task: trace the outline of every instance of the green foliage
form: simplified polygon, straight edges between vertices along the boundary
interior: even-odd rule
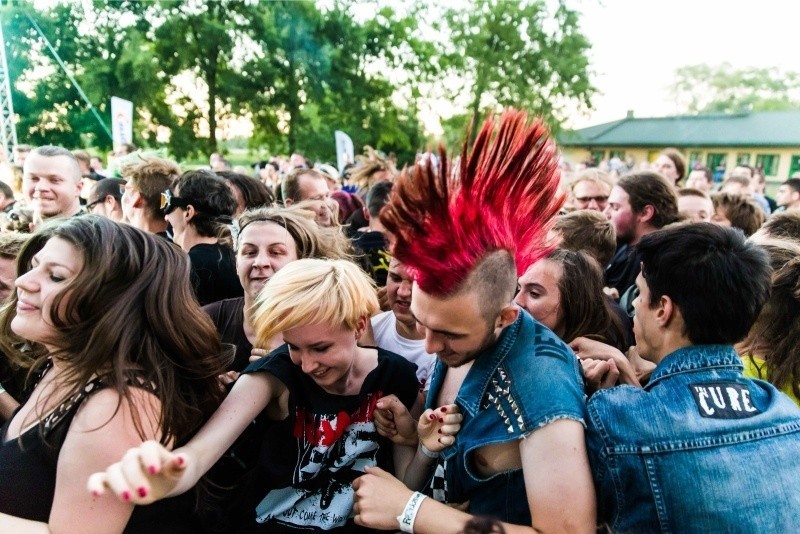
[[[427,148],[417,112],[427,87],[440,86],[447,75],[465,80],[452,99],[470,109],[446,122],[448,143],[460,144],[465,122],[475,113],[505,105],[528,108],[558,125],[567,102],[588,106],[594,90],[588,80],[587,42],[578,29],[577,14],[563,5],[540,1],[471,0],[468,10],[449,9],[442,19],[445,38],[436,39],[420,28],[420,20],[440,19],[433,4],[392,4],[371,0],[355,3],[339,0],[322,6],[310,1],[202,0],[95,0],[83,2],[65,1],[37,10],[27,1],[3,12],[11,77],[17,80],[12,91],[21,142],[110,149],[110,139],[47,51],[25,15],[32,15],[102,116],[108,117],[111,95],[135,102],[134,142],[148,148],[167,149],[175,159],[204,158],[218,147],[216,126],[231,118],[248,117],[255,128],[248,147],[261,154],[301,151],[309,158],[334,161],[334,130],[343,130],[351,136],[359,153],[364,144],[397,156],[401,163],[412,161],[417,150]],[[366,21],[362,13],[373,12]]]
[[[800,72],[785,72],[775,67],[753,67],[738,69],[732,67],[729,62],[714,66],[703,64],[686,66],[676,71],[676,80],[671,88],[671,92],[681,110],[689,114],[708,113],[734,113],[746,111],[772,111],[800,109]]]
[[[524,108],[543,117],[556,129],[565,118],[564,114],[569,104],[590,107],[595,88],[590,84],[587,54],[590,44],[580,31],[577,13],[566,6],[564,2],[557,2],[555,11],[551,12],[552,1],[536,0],[513,2],[501,0],[472,0],[466,8],[448,9],[444,23],[449,29],[450,51],[442,57],[443,64],[465,81],[460,93],[469,97],[468,113],[448,121],[447,138],[451,139],[465,127],[471,117],[479,117],[483,111],[509,106]]]

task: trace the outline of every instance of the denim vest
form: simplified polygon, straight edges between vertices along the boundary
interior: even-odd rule
[[[526,312],[521,312],[514,323],[505,328],[494,345],[480,353],[465,378],[455,400],[464,418],[454,444],[443,451],[437,470],[439,482],[444,482],[446,490],[437,497],[459,503],[470,500],[470,513],[493,516],[517,524],[532,524],[521,468],[483,478],[474,468],[471,452],[485,445],[519,440],[548,423],[565,418],[584,423],[585,413],[584,395],[579,365],[571,349],[548,329],[536,321]],[[428,408],[432,408],[445,376],[446,366],[437,361],[428,398]],[[430,490],[439,490],[435,474]]]
[[[623,386],[597,392],[588,402],[587,440],[598,497],[600,518],[607,521],[614,532],[791,532],[800,528],[800,410],[790,399],[767,382],[744,378],[740,359],[731,346],[705,345],[679,349],[661,360],[645,389]]]

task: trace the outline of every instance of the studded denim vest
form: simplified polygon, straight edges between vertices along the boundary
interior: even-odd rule
[[[477,474],[472,459],[472,452],[486,445],[523,439],[539,428],[556,420],[566,418],[584,422],[584,396],[579,366],[573,353],[557,336],[522,311],[517,320],[503,330],[495,345],[479,354],[464,380],[455,400],[464,417],[454,445],[443,451],[429,490],[433,497],[446,502],[470,502],[470,513],[489,515],[514,523],[529,524],[531,520],[521,468],[487,477]],[[432,379],[427,406],[431,408],[443,383],[446,367],[438,360]]]

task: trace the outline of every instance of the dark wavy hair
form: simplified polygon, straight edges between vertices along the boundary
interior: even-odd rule
[[[650,171],[642,171],[628,174],[621,177],[617,184],[621,188],[629,195],[629,203],[634,213],[641,213],[648,204],[654,207],[654,213],[650,223],[656,228],[661,228],[680,219],[678,212],[677,197],[674,187],[665,177],[658,173]]]
[[[48,319],[58,333],[52,344],[58,349],[51,354],[42,346],[26,342],[11,330],[10,324],[16,313],[17,295],[13,294],[0,310],[0,349],[14,362],[33,371],[40,368],[48,357],[58,358],[64,365],[63,397],[67,398],[82,389],[95,377],[100,377],[107,386],[116,390],[120,399],[132,400],[131,386],[143,385],[160,399],[159,429],[162,443],[182,443],[194,433],[219,404],[223,396],[217,377],[225,368],[219,337],[213,324],[195,301],[189,280],[189,266],[186,255],[165,240],[128,225],[115,223],[104,217],[90,215],[55,220],[37,231],[20,251],[17,262],[19,276],[31,270],[33,257],[54,237],[65,240],[77,249],[83,261],[83,267],[54,299]],[[136,430],[144,438],[142,425],[134,412]]]
[[[263,207],[270,207],[274,202],[274,196],[267,186],[257,179],[243,174],[230,171],[219,171],[215,173],[241,192],[245,205],[245,210]]]
[[[603,273],[598,263],[585,252],[562,249],[557,249],[546,257],[547,261],[553,262],[561,266],[562,272],[558,285],[563,316],[564,332],[561,338],[568,344],[578,337],[588,337],[615,346],[625,353],[629,347],[625,346],[625,334],[618,318],[613,312],[608,301],[603,292]]]
[[[767,380],[778,388],[782,388],[789,384],[796,398],[800,398],[800,318],[800,246],[790,241],[770,240],[760,244],[769,254],[773,270],[771,281],[771,294],[747,336],[737,348],[741,354],[750,358],[760,377]],[[753,357],[761,358],[766,362],[766,366],[759,366]]]
[[[173,193],[177,192],[178,197],[186,200],[195,210],[196,214],[189,222],[201,236],[227,238],[227,225],[231,223],[233,215],[236,211],[237,205],[234,195],[224,180],[211,171],[202,169],[186,172],[173,182],[171,189]]]

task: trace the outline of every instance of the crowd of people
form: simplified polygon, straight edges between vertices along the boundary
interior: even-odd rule
[[[186,170],[170,160],[126,146],[118,155],[116,178],[87,153],[53,146],[17,147],[18,179],[0,183],[0,423],[0,532],[368,532],[380,530],[442,534],[506,532],[792,531],[800,518],[800,296],[800,179],[786,179],[773,202],[757,169],[737,166],[714,193],[708,170],[688,167],[679,150],[666,149],[648,169],[566,169],[545,127],[522,112],[509,110],[484,122],[474,144],[456,155],[426,153],[400,173],[393,159],[369,148],[341,173],[333,165],[312,164],[299,154],[234,169],[219,152],[211,155],[207,168]]]

